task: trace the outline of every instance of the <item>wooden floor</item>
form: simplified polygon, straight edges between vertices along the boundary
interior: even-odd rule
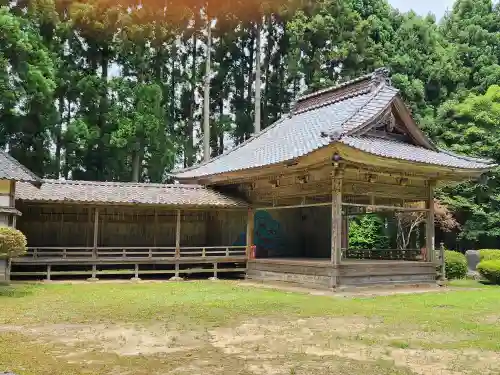
[[[256,263],[271,264],[279,264],[302,265],[321,266],[330,267],[332,264],[330,259],[326,258],[261,258],[256,259],[252,259],[251,261]],[[341,263],[345,265],[350,264],[374,264],[378,265],[383,264],[400,264],[415,263],[419,264],[423,262],[417,261],[386,260],[355,259],[344,259]]]

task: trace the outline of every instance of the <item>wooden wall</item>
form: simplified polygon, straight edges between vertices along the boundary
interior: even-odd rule
[[[66,246],[81,247],[92,246],[93,238],[93,219],[90,208],[84,207],[67,207],[63,212],[55,206],[19,205],[18,209],[24,214],[18,221],[17,227],[27,236],[28,246]]]
[[[207,214],[207,227],[206,240],[204,245],[209,246],[230,246],[236,243],[240,243],[246,232],[248,214],[246,210],[221,210],[219,211],[212,211]]]
[[[174,247],[176,242],[177,209],[163,209],[109,206],[100,206],[99,214],[98,246],[105,247],[154,247]],[[29,247],[92,247],[94,235],[94,221],[95,207],[81,205],[45,204],[19,204],[19,209],[24,213],[18,223],[18,228],[26,235]],[[230,246],[235,242],[239,234],[245,232],[246,226],[247,211],[223,211],[181,210],[181,234],[180,243],[181,247],[222,246]]]

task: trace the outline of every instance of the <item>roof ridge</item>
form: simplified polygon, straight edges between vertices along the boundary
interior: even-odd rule
[[[81,185],[104,186],[109,186],[113,185],[118,186],[130,186],[145,187],[175,189],[205,189],[205,187],[200,185],[188,184],[164,184],[160,183],[140,182],[133,182],[111,181],[100,181],[78,180],[65,180],[47,179],[43,179],[42,182],[49,184],[72,185]]]
[[[324,107],[350,99],[359,96],[367,94],[372,90],[368,88],[363,90],[358,91],[335,98],[329,101],[324,102],[319,104],[304,108],[304,109],[293,112],[293,115],[296,115],[308,112],[309,111],[318,109]]]
[[[340,89],[353,84],[358,83],[365,80],[373,80],[382,79],[388,81],[389,70],[384,67],[380,68],[376,68],[373,72],[345,81],[324,89],[316,91],[312,93],[300,96],[296,101],[297,103],[314,97],[322,95],[326,93],[333,92]]]

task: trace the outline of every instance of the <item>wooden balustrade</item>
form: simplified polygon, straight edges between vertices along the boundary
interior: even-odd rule
[[[391,260],[414,261],[420,261],[424,260],[423,257],[422,250],[418,249],[404,249],[406,250],[398,249],[343,249],[343,258],[346,259],[374,260]]]
[[[177,254],[176,247],[99,247],[94,249],[93,247],[30,247],[25,255],[18,259],[24,259],[28,258],[40,260],[51,258],[54,259],[98,259],[111,259],[115,258],[128,259],[144,259],[167,258],[171,259],[184,258],[213,258],[236,257],[246,256],[246,246],[225,246],[203,247],[181,247]]]

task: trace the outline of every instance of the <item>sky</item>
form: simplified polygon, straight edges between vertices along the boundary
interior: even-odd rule
[[[393,0],[389,0],[389,3],[396,8],[402,11],[408,11],[412,9],[417,13],[421,15],[425,15],[430,12],[436,15],[436,18],[439,19],[443,16],[446,10],[451,8],[455,0]]]

